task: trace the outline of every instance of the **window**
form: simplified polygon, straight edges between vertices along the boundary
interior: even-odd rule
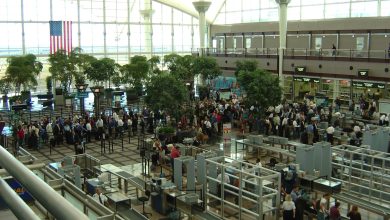
[[[25,41],[26,53],[39,54],[49,54],[50,43],[48,34],[49,32],[49,23],[26,23],[25,26]]]
[[[325,18],[344,18],[349,17],[349,8],[350,4],[348,3],[345,3],[341,4],[334,4],[326,5],[325,8]]]
[[[245,39],[245,44],[246,48],[251,48],[251,44],[252,38],[249,37]]]
[[[260,0],[242,0],[242,3],[243,11],[252,10],[260,9]]]
[[[262,9],[271,8],[277,8],[278,6],[276,2],[274,1],[276,0],[261,0],[260,5],[260,6]]]
[[[243,14],[242,12],[242,20],[244,23],[249,22],[258,22],[260,19],[260,10],[253,10],[249,11],[245,11]]]
[[[0,28],[1,32],[0,37],[0,55],[4,56],[13,55],[18,55],[22,54],[22,34],[21,25],[19,24],[15,25],[15,24],[0,23]]]
[[[226,13],[226,24],[242,23],[241,22],[241,12],[230,12]]]
[[[302,6],[307,5],[322,5],[324,4],[324,0],[311,0],[309,1],[301,1]]]
[[[1,0],[0,3],[0,20],[5,21],[21,21],[21,1],[19,0]]]
[[[324,11],[324,7],[323,5],[319,5],[317,6],[308,6],[302,7],[301,16],[302,19],[323,19]]]
[[[106,27],[107,35],[106,39],[107,51],[109,53],[126,53],[128,49],[127,44],[128,44],[127,29],[127,25],[120,24],[114,25],[116,24],[107,24]]]
[[[265,9],[260,12],[260,20],[263,21],[277,21],[279,18],[278,9]]]
[[[292,8],[288,8],[287,14],[288,12],[288,20],[299,20],[300,18],[300,7],[290,7]]]
[[[53,5],[52,10],[53,20],[61,20],[66,21],[64,20],[71,21],[77,21],[78,17],[77,12],[77,1],[59,0],[53,0]],[[101,4],[101,8],[103,7],[102,0],[101,2],[97,1],[94,1],[93,6]]]
[[[226,0],[226,12],[241,11],[241,0]]]
[[[390,5],[390,1],[386,1],[382,0],[381,5],[381,16],[390,16],[390,9],[389,11]]]
[[[50,19],[50,0],[25,0],[23,1],[24,9],[24,20],[27,21],[49,21]]]
[[[377,16],[377,2],[357,2],[351,4],[351,17],[368,17]],[[383,9],[383,6],[382,7]]]

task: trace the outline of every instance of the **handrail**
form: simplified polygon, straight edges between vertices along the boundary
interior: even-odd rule
[[[331,58],[370,59],[383,59],[387,60],[390,59],[390,50],[368,50],[346,49],[325,49],[291,48],[287,48],[283,50],[284,56],[297,58],[302,57],[327,57]],[[222,48],[224,49],[216,48],[198,48],[200,49],[190,51],[193,54],[200,54],[199,52],[201,51],[208,56],[219,56],[223,55],[228,56],[274,56],[278,55],[278,48]]]
[[[6,182],[5,180],[1,179],[0,180],[0,194],[2,198],[8,206],[12,211],[15,216],[19,219],[23,219],[38,220],[40,219],[31,209],[19,196]]]
[[[63,197],[59,194],[31,171],[22,164],[15,158],[5,149],[2,147],[0,147],[0,165],[4,168],[19,182],[23,185],[32,196],[36,199],[57,219],[70,220],[78,219],[79,220],[88,219],[88,217],[71,204]]]

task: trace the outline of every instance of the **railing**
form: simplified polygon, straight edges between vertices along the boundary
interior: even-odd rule
[[[389,204],[390,192],[390,160],[389,158],[390,154],[365,148],[358,147],[347,145],[340,145],[332,147],[333,154],[334,156],[332,161],[333,173],[333,180],[342,182],[345,194],[359,198],[363,201],[368,201],[367,207],[363,208],[384,216],[389,216],[390,214]]]
[[[52,214],[55,218],[60,219],[67,219],[71,220],[76,219],[87,219],[89,218],[73,206],[64,198],[46,184],[38,177],[21,163],[2,147],[0,147],[0,165],[7,170],[7,172],[11,175],[25,187],[30,194]]]
[[[317,49],[295,48],[288,48],[283,50],[284,56],[289,57],[298,58],[309,57],[332,58],[366,59],[381,59],[390,60],[390,50],[367,50],[345,49],[339,49],[335,50],[331,49]],[[217,48],[199,48],[190,52],[194,55],[199,55],[201,51],[202,53],[208,56],[244,56],[242,57],[251,56],[274,56],[278,55],[278,48],[227,48],[223,49]]]

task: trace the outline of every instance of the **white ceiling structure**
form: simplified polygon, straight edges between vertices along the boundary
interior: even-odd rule
[[[155,1],[164,4],[182,11],[191,15],[195,17],[198,17],[198,13],[195,9],[192,3],[194,0],[153,0]],[[208,23],[213,23],[218,13],[226,0],[195,0],[197,1],[210,1],[211,3],[210,7],[206,13],[206,19]]]

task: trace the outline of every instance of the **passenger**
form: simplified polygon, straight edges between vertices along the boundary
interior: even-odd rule
[[[299,186],[297,185],[295,185],[290,195],[291,195],[292,200],[295,204],[296,201],[301,195],[299,188]]]
[[[329,220],[339,220],[341,219],[340,210],[340,203],[338,202],[336,202],[335,205],[330,208],[330,211]]]
[[[334,127],[331,125],[326,129],[327,137],[327,142],[328,142],[332,143],[330,144],[333,145],[334,141],[333,135],[335,131]]]
[[[291,195],[286,195],[285,201],[284,201],[282,205],[283,213],[283,220],[294,220],[295,218],[295,214],[296,208],[294,202],[293,203]]]
[[[361,220],[361,215],[359,211],[358,212],[358,207],[355,205],[353,205],[350,212],[348,212],[347,217],[349,217],[350,220]]]
[[[180,148],[181,147],[172,145],[171,154],[170,152],[171,160],[172,176],[172,182],[174,182],[174,159],[180,157]]]

